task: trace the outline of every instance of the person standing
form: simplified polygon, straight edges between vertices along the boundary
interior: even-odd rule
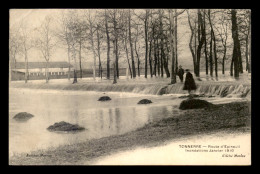
[[[184,70],[183,70],[181,65],[179,66],[178,75],[179,77],[181,82],[183,82],[183,80]]]
[[[74,77],[73,84],[76,83],[77,83],[77,74],[75,68],[74,71]]]
[[[184,70],[186,71],[186,76],[184,84],[183,90],[188,90],[189,96],[191,91],[191,90],[195,90],[197,89],[193,76],[189,71],[189,69]]]

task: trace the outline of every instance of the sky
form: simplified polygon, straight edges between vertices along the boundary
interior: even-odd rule
[[[51,14],[52,15],[58,15],[62,9],[11,9],[10,12],[10,27],[11,27],[18,23],[23,19],[25,20],[29,29],[33,29],[39,27],[46,16]],[[188,20],[184,17],[187,13],[183,13],[178,22],[178,49],[179,64],[187,64],[191,65],[192,63],[192,59],[188,44],[190,36],[190,31],[187,24],[189,23],[185,20]],[[66,49],[57,48],[54,54],[51,59],[51,61],[68,61]],[[33,49],[28,53],[29,61],[45,61],[44,59],[38,51],[34,49]],[[86,55],[82,57],[88,57],[89,61],[94,60],[90,58],[89,57],[93,57],[92,54],[91,50],[84,50],[84,53],[82,53]],[[17,61],[24,61],[24,57],[19,57],[18,56]],[[83,66],[84,68],[84,64],[88,64],[90,63],[83,60]],[[101,56],[103,57],[104,61],[106,58],[105,54]]]

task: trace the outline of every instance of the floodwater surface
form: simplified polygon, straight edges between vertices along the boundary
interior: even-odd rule
[[[162,98],[157,96],[141,95],[126,93],[106,93],[100,92],[78,91],[32,90],[26,89],[10,88],[9,93],[9,152],[11,156],[15,153],[28,152],[40,149],[44,149],[60,145],[77,143],[95,138],[99,138],[112,135],[122,134],[134,130],[143,126],[149,122],[172,116],[174,114],[179,114],[178,104],[182,101],[179,99],[173,100],[171,96]],[[77,124],[84,127],[86,130],[76,133],[63,133],[49,132],[46,128],[55,123],[63,121],[73,124]],[[19,112],[29,112],[35,116],[26,122],[18,122],[12,118]],[[154,103],[147,105],[138,105],[137,102],[144,98],[150,99]],[[98,101],[99,97],[109,95],[112,100],[108,101]]]
[[[178,108],[180,103],[183,99],[178,98],[178,94],[161,96],[151,95],[144,95],[128,93],[110,92],[105,93],[101,92],[79,91],[46,90],[38,89],[33,89],[9,88],[9,154],[11,156],[17,153],[27,153],[32,151],[54,147],[61,145],[74,144],[92,139],[121,134],[135,130],[150,122],[159,120],[163,118],[178,116],[182,112]],[[55,123],[63,121],[73,124],[77,124],[85,128],[85,130],[77,133],[65,133],[49,132],[46,128]],[[19,112],[28,112],[35,116],[26,122],[18,122],[12,118]],[[145,105],[138,105],[137,102],[144,98],[152,100],[153,103]],[[97,100],[102,96],[110,96],[112,100],[102,102]],[[228,102],[227,99],[208,99],[212,102]],[[232,98],[228,100],[234,100]]]

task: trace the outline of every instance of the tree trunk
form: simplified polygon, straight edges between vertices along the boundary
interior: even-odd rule
[[[150,69],[150,73],[151,77],[153,77],[152,66],[151,54],[152,48],[152,41],[150,41],[149,46],[149,61]]]
[[[222,73],[224,76],[225,72],[225,67],[226,53],[226,46],[224,49],[224,53],[222,61]]]
[[[194,72],[196,72],[196,54],[194,53],[194,49],[192,44],[193,42],[194,33],[196,33],[195,29],[192,27],[189,14],[188,10],[187,9],[188,18],[188,22],[190,27],[191,33],[189,44],[189,48],[191,52],[193,60]],[[196,35],[195,38],[196,40]],[[195,47],[196,49],[196,46]]]
[[[197,78],[198,77],[200,76],[200,64],[201,50],[205,40],[205,31],[204,27],[205,27],[203,24],[202,16],[200,10],[198,10],[198,42],[199,42],[197,50],[197,54],[196,58],[197,56],[196,65],[196,70],[195,74]]]
[[[175,9],[175,16],[174,31],[174,41],[175,41],[174,45],[175,51],[174,50],[175,56],[175,74],[177,74],[178,68],[178,44],[177,40],[178,42],[177,31],[177,20],[178,16],[177,13],[177,9]]]
[[[239,73],[243,73],[243,63],[242,59],[241,50],[240,41],[238,41],[237,46],[238,48],[237,49],[239,61]]]
[[[80,40],[79,49],[79,61],[80,73],[80,77],[82,80],[82,70],[81,57],[81,47],[82,45]]]
[[[160,49],[159,44],[159,40],[157,37],[157,56],[158,66],[157,70],[158,68],[158,75],[159,77],[161,73],[159,72],[161,72],[160,69],[161,69],[160,60],[161,59],[160,56]]]
[[[100,41],[99,30],[99,26],[97,26],[97,47],[99,62],[99,77],[101,77],[101,65],[102,67],[101,62],[100,45]]]
[[[153,72],[156,77],[157,74],[156,70],[157,64],[157,59],[156,50],[157,52],[156,47],[156,43],[154,38],[154,45],[153,43],[154,47],[153,45],[154,60],[154,71]]]
[[[205,57],[206,71],[206,75],[208,75],[208,58],[207,51],[207,47],[206,36],[205,38],[205,42],[204,49]]]
[[[216,42],[215,35],[212,23],[210,18],[209,16],[209,21],[211,28],[211,36],[213,40],[214,57],[215,71],[215,76],[218,77],[218,66],[217,57],[216,46]]]
[[[113,84],[116,84],[117,82],[117,76],[116,63],[116,48],[115,44],[116,46],[115,41],[113,41],[113,45],[114,51],[113,49],[114,56],[114,60],[115,60],[113,64],[114,77]]]
[[[165,53],[164,52],[164,48],[161,53],[162,53],[161,56],[162,54],[163,62],[163,66],[165,70],[166,76],[168,79],[170,77],[170,73],[168,67],[168,63],[166,59]],[[163,75],[163,70],[162,73]]]
[[[146,9],[145,27],[145,78],[147,78],[147,66],[148,52],[148,25],[147,27],[148,23],[147,25],[148,19],[148,12]]]
[[[175,60],[176,56],[175,58],[176,54],[175,52],[176,48],[175,50],[176,32],[174,31],[173,30],[175,22],[173,18],[172,10],[170,10],[170,30],[171,28],[170,33],[170,41],[171,57],[171,84],[175,84],[177,82],[176,79],[175,63],[177,62]]]
[[[211,37],[213,37],[212,34],[212,29],[211,31],[210,45],[210,53],[209,57],[210,69],[210,76],[213,77],[213,60],[212,47],[213,38]]]
[[[137,59],[137,65],[138,75],[140,78],[140,61],[138,53],[136,46],[136,42],[138,41],[135,41],[135,51]]]
[[[216,79],[218,76],[218,67],[217,56],[216,45],[216,41],[215,37],[214,32],[213,30],[213,34],[214,48],[214,55],[215,69],[215,73]]]
[[[230,68],[230,76],[233,76],[233,71],[234,67],[233,69],[234,65],[234,55],[232,55],[231,63]],[[233,49],[233,54],[234,52],[234,47]]]
[[[67,50],[68,48],[68,59],[69,65],[68,76],[68,80],[70,80],[70,73],[71,69],[70,62],[70,47],[68,46]]]
[[[92,49],[94,61],[93,66],[93,78],[95,81],[96,73],[96,56],[94,44],[94,37],[93,39],[94,36],[92,23],[90,21],[90,37]]]
[[[49,81],[49,61],[46,61],[46,83],[50,82]]]
[[[248,68],[248,73],[251,73],[251,13],[250,11],[249,20],[249,27],[248,38],[249,36],[248,45],[248,55],[249,59]]]
[[[110,39],[108,29],[107,15],[106,10],[105,8],[105,26],[106,30],[107,42],[107,79],[110,79]]]
[[[241,63],[240,58],[241,56],[240,45],[238,37],[237,19],[236,14],[236,10],[232,9],[231,12],[232,29],[232,35],[234,46],[233,52],[234,68],[234,76],[235,78],[239,78],[239,70],[241,73]]]
[[[127,62],[128,62],[129,70],[130,71],[130,74],[132,79],[133,78],[132,71],[131,71],[131,66],[130,66],[129,57],[128,57],[127,39],[126,38],[124,39],[125,40],[124,46],[125,46],[126,56],[127,57]],[[126,36],[127,37],[127,36]]]
[[[130,50],[131,54],[132,66],[133,78],[137,77],[136,76],[136,72],[134,58],[133,48],[131,34],[131,19],[130,8],[129,11],[129,21],[128,19],[129,23],[129,38]],[[131,70],[130,68],[130,74],[131,72]],[[132,78],[132,74],[131,74],[131,78]]]
[[[28,79],[28,63],[27,50],[25,50],[25,83],[27,83]]]
[[[116,52],[116,73],[118,79],[119,77],[119,67],[118,60],[119,62],[118,49],[118,41],[116,38],[115,42]]]
[[[208,62],[207,47],[207,43],[206,34],[207,36],[206,31],[206,20],[205,13],[206,15],[206,10],[204,10],[203,13],[203,17],[204,29],[205,35],[204,39],[205,39],[204,43],[204,47],[205,59],[206,73],[207,76],[208,74]]]
[[[160,60],[161,66],[161,77],[165,76],[164,75],[163,66],[164,68],[164,61],[163,63],[164,58],[162,44],[162,40],[160,41],[161,45],[161,53],[160,51],[161,55],[160,59],[161,58]]]
[[[159,25],[160,29],[159,27],[160,41],[160,45],[161,57],[160,62],[161,60],[161,76],[162,78],[164,74],[163,72],[163,68],[165,65],[164,49],[163,44],[164,44],[163,41],[163,27],[162,16],[162,12],[160,9],[159,14],[159,20],[160,24]]]
[[[156,50],[156,46],[155,31],[155,26],[154,23],[152,29],[153,35],[152,33],[153,37],[153,46],[154,60],[154,69],[153,73],[156,77],[157,72],[156,74],[157,59]]]
[[[207,47],[206,36],[205,39],[205,43],[204,47],[205,59],[206,73],[207,76],[208,74],[208,58],[207,51]]]

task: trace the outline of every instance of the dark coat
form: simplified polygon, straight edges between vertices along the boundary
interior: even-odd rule
[[[184,75],[184,71],[181,67],[178,71],[178,76],[183,76]]]
[[[196,90],[197,88],[195,82],[193,78],[193,76],[189,71],[188,73],[187,71],[185,80],[183,90]]]

